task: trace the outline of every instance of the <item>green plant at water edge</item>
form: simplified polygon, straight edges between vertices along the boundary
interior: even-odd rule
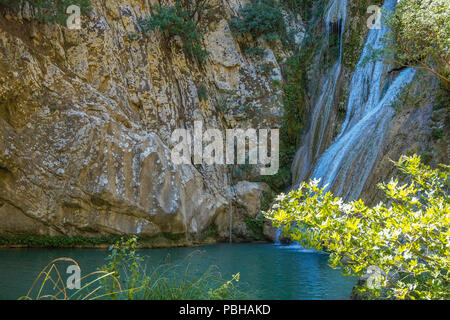
[[[450,203],[448,195],[450,166],[441,165],[441,169],[433,169],[421,163],[420,157],[415,155],[411,157],[402,156],[396,164],[400,171],[408,176],[411,182],[402,186],[396,179],[379,185],[389,200],[385,203],[380,203],[375,207],[367,207],[362,200],[346,203],[320,187],[317,180],[302,184],[298,190],[294,190],[287,195],[281,194],[273,208],[266,215],[276,227],[282,226],[284,232],[294,240],[309,248],[330,252],[329,264],[333,267],[341,267],[344,274],[360,277],[378,269],[357,291],[373,297],[383,297],[401,299],[448,299],[450,293],[449,280],[449,266],[450,258],[449,243]]]
[[[169,262],[161,264],[151,269],[151,273],[147,274],[147,268],[142,265],[144,259],[136,251],[136,239],[132,238],[117,243],[109,249],[111,252],[107,259],[107,264],[99,269],[115,276],[113,277],[119,280],[122,290],[118,292],[118,283],[109,278],[104,278],[103,283],[106,294],[113,299],[146,300],[174,300],[215,299],[235,299],[242,295],[236,284],[239,280],[239,274],[235,275],[231,281],[223,283],[220,273],[212,266],[202,273],[192,269],[190,262],[192,255],[187,258],[179,265],[175,265]]]
[[[201,237],[202,240],[205,240],[209,238],[217,238],[218,236],[218,234],[216,226],[214,224],[209,226],[208,227],[205,231],[202,232]]]
[[[32,247],[58,248],[65,247],[90,246],[113,244],[122,238],[118,236],[90,237],[80,236],[68,237],[70,236],[45,236],[23,235],[7,236],[9,235],[0,235],[0,245],[6,246],[11,245],[18,245]]]
[[[259,215],[258,217],[254,218],[249,217],[245,217],[245,221],[246,225],[250,231],[252,237],[256,239],[256,240],[260,240],[263,239],[263,230],[265,218],[263,215]]]
[[[81,14],[85,14],[92,10],[90,0],[29,0],[27,1],[30,6],[31,11],[34,15],[35,19],[42,22],[55,23],[65,26],[68,18],[70,14],[67,14],[67,8],[72,5],[76,5],[80,8]],[[0,0],[0,5],[11,9],[16,10],[23,6],[25,1],[15,0]]]
[[[126,280],[124,282],[127,290],[127,298],[132,300],[134,292],[147,285],[148,278],[143,275],[140,268],[140,264],[145,260],[136,253],[137,238],[134,237],[127,240],[123,239],[110,247],[110,255],[106,258],[107,264],[101,267],[100,270],[102,270],[113,275],[115,279],[121,280],[121,277]],[[103,285],[106,292],[110,293],[110,297],[115,300],[118,298],[121,291],[119,288],[120,284],[116,281],[111,281],[111,279],[103,279]],[[141,280],[143,285],[141,288],[137,288],[138,280]]]
[[[143,31],[146,32],[157,30],[166,34],[169,40],[177,36],[180,37],[183,43],[183,49],[187,54],[196,59],[200,64],[204,63],[209,53],[202,47],[202,40],[203,32],[200,26],[200,17],[204,11],[209,9],[208,1],[202,0],[195,1],[176,1],[175,5],[167,6],[156,5],[151,8],[155,11],[150,17],[141,20],[140,23]]]
[[[240,281],[240,275],[239,273],[232,276],[232,279],[224,283],[223,285],[216,289],[212,289],[208,291],[208,295],[211,300],[217,300],[232,299],[236,297],[232,294],[235,290],[235,283]]]
[[[176,265],[167,261],[151,268],[144,265],[145,259],[136,252],[137,236],[128,239],[124,238],[110,247],[110,253],[106,259],[106,263],[96,271],[82,277],[79,281],[80,289],[69,289],[61,276],[65,272],[60,272],[57,267],[57,263],[65,262],[80,268],[77,262],[70,258],[61,258],[53,260],[44,268],[35,280],[27,294],[20,299],[27,300],[41,300],[45,299],[56,300],[96,300],[100,299],[157,300],[189,300],[212,299],[236,299],[245,297],[244,293],[238,288],[239,273],[234,275],[231,280],[224,282],[220,273],[216,267],[210,267],[204,272],[193,269],[190,261],[195,252]]]

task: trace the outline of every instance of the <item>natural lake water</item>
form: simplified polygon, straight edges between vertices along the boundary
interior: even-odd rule
[[[343,276],[340,270],[334,270],[327,265],[328,255],[311,250],[306,250],[297,245],[251,244],[217,244],[205,246],[181,248],[138,250],[140,255],[146,257],[146,265],[159,264],[170,254],[170,261],[174,263],[186,261],[186,257],[195,252],[190,259],[192,267],[204,272],[211,265],[217,266],[225,279],[230,279],[233,274],[240,273],[241,282],[250,292],[252,299],[348,299],[357,279]],[[84,249],[0,249],[0,299],[16,299],[25,294],[42,268],[55,258],[68,257],[75,259],[79,263],[83,274],[95,271],[97,267],[103,265],[108,254],[108,250]]]

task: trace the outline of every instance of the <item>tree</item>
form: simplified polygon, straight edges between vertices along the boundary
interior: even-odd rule
[[[387,24],[391,31],[386,38],[386,52],[388,57],[400,66],[428,70],[440,78],[448,88],[450,84],[450,2],[447,0],[399,0],[395,11],[387,16]]]
[[[264,215],[277,227],[282,226],[284,233],[306,247],[330,253],[329,263],[333,268],[341,267],[345,275],[362,277],[374,270],[378,271],[376,280],[378,285],[367,282],[355,290],[373,297],[382,297],[402,299],[449,299],[449,265],[450,259],[449,242],[450,204],[448,195],[450,166],[441,165],[441,169],[432,170],[420,162],[420,157],[415,155],[411,157],[401,157],[396,164],[400,170],[408,176],[411,182],[401,186],[397,180],[392,180],[388,183],[379,185],[389,200],[374,207],[367,207],[362,200],[344,203],[342,199],[334,196],[324,188],[320,188],[317,180],[302,184],[298,190],[293,190],[287,195],[281,194],[270,211]]]
[[[197,59],[201,65],[209,54],[202,46],[202,39],[203,33],[200,24],[203,12],[212,8],[209,4],[209,0],[185,1],[178,0],[174,5],[166,6],[158,5],[152,6],[153,14],[149,17],[141,20],[140,24],[144,32],[157,30],[167,34],[167,41],[176,36],[180,37],[183,43],[183,50],[192,57]]]

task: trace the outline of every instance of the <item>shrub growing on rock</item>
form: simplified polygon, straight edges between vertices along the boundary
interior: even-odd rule
[[[181,1],[177,1],[173,6],[163,6],[157,5],[153,7],[154,13],[149,17],[141,20],[140,24],[144,32],[147,32],[157,30],[163,33],[165,33],[169,40],[177,36],[182,39],[184,51],[192,57],[197,59],[202,64],[209,53],[202,47],[202,30],[195,20],[195,16],[201,14],[201,12],[194,11],[194,9],[187,8]]]
[[[246,4],[239,12],[240,16],[236,18],[231,19],[230,24],[232,31],[238,34],[250,34],[255,38],[262,36],[267,39],[283,39],[286,35],[286,26],[283,17],[281,6],[277,0],[254,0]]]

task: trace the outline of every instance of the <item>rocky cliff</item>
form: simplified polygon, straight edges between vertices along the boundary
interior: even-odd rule
[[[142,33],[138,21],[150,15],[150,7],[155,1],[138,0],[92,1],[93,10],[83,17],[81,30],[70,30],[57,24],[42,23],[33,18],[29,6],[21,6],[18,11],[1,8],[0,25],[0,233],[13,234],[87,235],[92,236],[108,234],[198,234],[212,225],[223,238],[228,235],[230,210],[235,216],[233,220],[236,236],[249,234],[242,219],[258,215],[265,184],[242,181],[234,185],[226,166],[190,165],[174,165],[170,157],[172,131],[178,128],[192,129],[194,121],[202,120],[204,127],[223,129],[228,128],[277,128],[282,111],[281,92],[274,84],[274,79],[281,80],[281,72],[278,60],[289,53],[260,44],[267,52],[264,59],[244,55],[231,32],[228,21],[242,5],[240,0],[213,1],[217,9],[210,11],[203,45],[210,53],[205,64],[200,65],[184,53],[177,38],[167,42],[161,32]],[[252,106],[253,114],[242,106]]]

